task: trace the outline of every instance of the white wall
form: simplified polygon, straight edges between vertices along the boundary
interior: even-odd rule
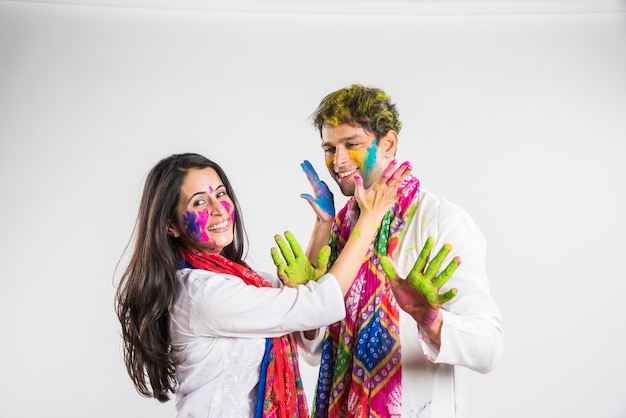
[[[0,359],[0,417],[173,416],[174,406],[140,398],[124,371],[113,303],[116,265],[131,234],[143,180],[153,163],[173,152],[200,152],[222,163],[238,190],[251,242],[250,255],[262,268],[273,270],[269,253],[273,234],[289,229],[306,242],[313,216],[299,194],[310,190],[298,163],[309,158],[327,180],[317,135],[307,119],[324,94],[354,82],[383,87],[398,103],[403,123],[399,159],[410,159],[423,186],[465,207],[482,227],[488,243],[488,267],[493,294],[503,311],[506,340],[504,360],[491,375],[467,375],[470,418],[563,417],[622,417],[626,414],[624,296],[626,117],[626,20],[622,1],[600,12],[567,9],[566,2],[551,2],[553,8],[502,12],[476,9],[416,10],[400,6],[400,15],[348,14],[357,4],[344,0],[341,14],[323,2],[325,12],[280,13],[268,6],[268,13],[210,11],[189,6],[189,10],[143,8],[138,0],[125,8],[37,3],[0,1],[0,244]],[[305,367],[305,384],[310,393],[315,379],[315,369]],[[382,9],[383,2],[368,2],[367,6]]]

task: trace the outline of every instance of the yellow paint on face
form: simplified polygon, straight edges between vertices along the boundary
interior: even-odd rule
[[[327,156],[325,159],[325,163],[327,168],[332,172],[334,165],[334,156]]]
[[[375,151],[376,153],[375,147],[364,149],[352,150],[348,150],[348,155],[350,160],[358,165],[361,171],[369,166],[373,166],[375,163]],[[326,166],[330,169],[334,168],[335,162],[335,156],[327,156],[325,159]],[[374,156],[372,159],[372,151]]]
[[[348,150],[348,156],[350,161],[358,165],[359,171],[362,178],[363,178],[364,184],[369,184],[371,174],[376,167],[377,148],[375,142],[372,146],[366,149]],[[335,156],[325,157],[325,162],[327,167],[330,172],[334,172],[335,162]]]

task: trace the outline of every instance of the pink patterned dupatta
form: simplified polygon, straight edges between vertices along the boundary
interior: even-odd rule
[[[399,323],[399,308],[391,291],[389,282],[380,266],[379,258],[383,255],[391,255],[397,245],[399,236],[411,212],[412,203],[419,190],[419,180],[411,175],[400,188],[401,195],[390,211],[385,215],[377,236],[370,249],[368,258],[362,266],[345,299],[347,315],[345,319],[329,326],[324,337],[319,375],[313,411],[315,417],[343,418],[362,417],[400,417],[402,409],[402,370]],[[333,225],[330,242],[332,263],[345,244],[358,218],[359,210],[355,199],[351,198],[338,214]]]

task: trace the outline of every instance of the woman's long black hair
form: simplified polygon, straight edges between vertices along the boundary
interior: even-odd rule
[[[213,168],[221,179],[235,207],[234,234],[233,242],[222,250],[222,256],[242,264],[247,241],[240,208],[234,191],[225,173],[219,165],[198,153],[173,154],[158,162],[148,174],[144,187],[134,231],[134,244],[131,257],[116,292],[115,307],[118,318],[121,323],[125,365],[137,391],[143,396],[155,398],[166,403],[179,387],[175,377],[175,367],[180,361],[179,355],[172,349],[169,331],[169,310],[173,301],[176,284],[175,275],[181,258],[179,241],[167,233],[168,223],[174,219],[183,181],[189,170],[194,169]]]

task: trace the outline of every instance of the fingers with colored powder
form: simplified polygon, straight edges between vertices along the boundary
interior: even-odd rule
[[[394,159],[385,169],[382,174],[382,178],[387,186],[398,188],[410,173],[412,171],[412,167],[408,161],[406,161],[401,164],[396,168],[395,166],[396,162]]]
[[[398,166],[394,159],[385,169],[381,175],[371,186],[366,189],[364,188],[363,179],[360,175],[354,175],[355,187],[355,198],[360,208],[362,213],[382,207],[389,209],[396,200],[399,188],[403,182],[409,175],[412,170],[412,168],[409,162],[405,162]]]
[[[406,279],[400,278],[397,274],[392,260],[386,256],[381,258],[381,266],[386,275],[390,278],[391,288],[400,307],[411,315],[418,324],[427,326],[433,323],[436,319],[441,306],[455,297],[457,290],[453,288],[442,294],[438,294],[441,288],[455,272],[461,262],[461,258],[457,256],[437,275],[444,260],[452,250],[452,244],[445,244],[430,262],[428,261],[434,245],[434,239],[429,237],[421,251],[415,264]]]
[[[334,196],[325,182],[321,180],[312,165],[307,159],[300,164],[307,177],[314,191],[314,195],[303,193],[300,196],[309,202],[316,214],[321,220],[328,221],[332,220],[335,215]]]
[[[312,265],[293,234],[287,230],[284,238],[276,234],[274,238],[279,248],[271,247],[271,255],[277,270],[278,276],[286,286],[293,287],[304,284],[310,280],[316,280],[326,273],[330,254],[330,247],[324,246],[318,254],[317,263],[317,268]]]

